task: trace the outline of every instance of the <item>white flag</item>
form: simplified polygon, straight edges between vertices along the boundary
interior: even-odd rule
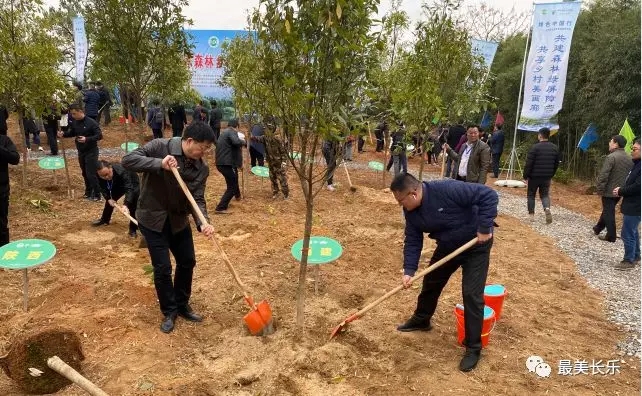
[[[537,131],[542,127],[546,127],[552,130],[560,128],[556,117],[562,106],[566,80],[567,68],[573,32],[581,6],[581,2],[535,4],[531,45],[525,71],[523,102],[518,128],[522,130]]]
[[[492,63],[498,47],[498,43],[496,42],[480,40],[476,39],[471,39],[471,47],[473,55],[483,57],[486,68],[490,70]]]
[[[74,38],[75,52],[76,80],[81,83],[84,82],[84,72],[87,55],[87,40],[84,23],[84,18],[80,16],[73,18],[72,22]]]

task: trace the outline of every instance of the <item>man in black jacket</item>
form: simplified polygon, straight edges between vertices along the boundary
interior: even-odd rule
[[[78,157],[82,174],[85,184],[85,191],[84,198],[93,201],[100,201],[100,188],[96,172],[96,168],[99,154],[98,141],[102,139],[102,133],[98,124],[95,120],[85,116],[85,114],[80,105],[74,103],[69,107],[73,120],[67,131],[63,132],[58,132],[58,137],[75,137],[75,141],[78,152]]]
[[[17,165],[20,160],[20,155],[17,151],[16,147],[10,138],[5,134],[0,134],[0,246],[3,246],[9,243],[8,214],[10,189],[8,164]]]
[[[84,92],[83,103],[84,101],[84,111],[86,116],[98,122],[99,120],[98,118],[100,106],[100,96],[98,92],[92,83],[90,89]]]
[[[110,112],[110,108],[112,104],[111,97],[110,93],[99,80],[96,84],[96,91],[98,92],[100,100],[99,101],[99,111],[97,120],[99,124],[103,114],[105,114],[104,121],[104,125],[107,126],[111,121]]]
[[[489,140],[488,144],[491,150],[491,154],[493,177],[498,179],[499,173],[500,163],[500,159],[503,152],[505,140],[504,132],[503,132],[501,123],[494,126],[494,130]]]
[[[185,109],[183,105],[179,103],[174,103],[168,111],[168,115],[169,119],[172,129],[173,137],[181,137],[184,129],[187,124],[187,119]]]
[[[466,134],[467,130],[466,129],[461,122],[457,124],[449,127],[448,132],[446,138],[446,142],[448,146],[454,149],[456,148],[462,136]],[[450,176],[452,172],[452,166],[455,161],[451,158],[447,156],[446,165],[446,171],[445,175]]]
[[[165,315],[160,327],[163,333],[170,333],[174,328],[176,317],[180,316],[192,322],[200,322],[204,319],[192,310],[189,304],[191,294],[193,273],[196,262],[193,240],[188,215],[192,212],[198,230],[208,238],[213,236],[214,229],[210,224],[204,225],[194,214],[188,200],[171,171],[176,167],[203,214],[207,218],[206,202],[204,193],[209,172],[209,168],[202,159],[210,150],[214,137],[213,132],[209,126],[201,122],[193,122],[185,130],[181,138],[168,138],[155,139],[125,155],[122,160],[123,167],[130,171],[143,173],[139,199],[136,213],[140,231],[147,243],[154,272],[154,282],[161,311]],[[172,282],[172,268],[169,254],[170,250],[175,258],[176,266],[174,278]]]
[[[535,196],[538,189],[545,213],[546,223],[548,224],[552,223],[552,215],[550,209],[550,199],[549,192],[552,178],[555,174],[559,164],[559,156],[558,147],[554,144],[548,141],[551,131],[547,128],[541,128],[538,133],[538,140],[540,141],[532,146],[527,155],[526,164],[524,170],[524,178],[527,184],[527,205],[528,211],[531,221],[534,221],[535,205]]]
[[[212,109],[210,113],[210,117],[209,121],[210,127],[214,130],[215,138],[218,140],[221,130],[222,112],[220,108],[218,108],[216,100],[211,100]]]
[[[102,214],[101,218],[92,222],[92,226],[109,225],[116,202],[124,195],[125,197],[123,209],[134,218],[136,218],[135,213],[140,192],[140,188],[138,175],[134,172],[124,169],[122,165],[118,163],[112,163],[103,160],[98,162],[97,169],[101,191],[106,202]],[[136,224],[130,221],[128,235],[133,238],[137,236],[136,232],[138,228]]]
[[[9,117],[9,115],[7,109],[4,105],[0,104],[0,135],[7,135],[8,128],[7,125],[7,121]]]
[[[241,194],[238,181],[238,168],[243,168],[242,157],[242,148],[247,143],[238,136],[238,119],[233,119],[228,122],[228,127],[223,131],[218,139],[216,146],[215,158],[217,169],[223,176],[226,182],[226,190],[220,200],[215,210],[215,214],[228,214],[228,207],[232,197],[241,198]]]
[[[626,178],[623,186],[616,187],[613,191],[613,195],[624,198],[621,205],[621,211],[623,214],[623,221],[621,233],[621,238],[624,245],[624,257],[622,261],[614,266],[617,270],[629,270],[640,264],[640,242],[639,227],[641,219],[641,151],[640,140],[637,139],[633,142],[631,155],[633,160],[633,166]]]

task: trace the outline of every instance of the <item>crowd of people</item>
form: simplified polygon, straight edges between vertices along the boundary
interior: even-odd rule
[[[213,100],[209,112],[203,102],[196,106],[189,124],[184,106],[176,104],[165,110],[158,101],[153,101],[145,119],[154,137],[150,142],[127,153],[120,163],[100,159],[98,142],[102,139],[101,118],[111,101],[100,95],[100,84],[87,90],[79,89],[76,101],[67,106],[65,116],[56,117],[56,104],[52,103],[50,113],[43,117],[52,155],[57,153],[56,138],[74,138],[85,187],[84,199],[96,202],[105,201],[101,217],[91,223],[96,227],[109,225],[115,206],[135,219],[129,224],[128,235],[135,239],[139,232],[145,239],[154,271],[154,282],[163,318],[159,327],[164,334],[173,331],[178,317],[197,323],[203,319],[189,304],[196,261],[189,214],[193,215],[197,230],[210,238],[215,230],[195,215],[171,168],[176,168],[209,223],[204,190],[211,170],[204,160],[214,149],[215,167],[225,180],[226,188],[214,210],[214,214],[228,214],[231,199],[242,199],[238,174],[243,167],[243,149],[247,148],[252,167],[268,165],[274,199],[290,197],[285,166],[292,147],[277,132],[277,121],[268,115],[252,125],[246,136],[240,131],[238,119],[230,119],[221,132],[222,113]],[[397,122],[393,132],[385,121],[375,127],[376,151],[384,151],[386,138],[390,137],[390,160],[386,167],[396,174],[389,189],[403,210],[406,219],[402,284],[407,287],[417,270],[425,233],[438,242],[430,262],[435,263],[473,238],[477,238],[477,245],[461,254],[423,279],[423,285],[414,314],[398,327],[399,331],[429,331],[440,294],[452,274],[461,266],[466,336],[464,343],[466,350],[460,364],[461,371],[472,371],[480,359],[484,299],[483,291],[487,276],[499,195],[486,184],[488,172],[497,179],[504,146],[503,125],[496,125],[488,136],[478,126],[458,124],[413,136],[414,152],[430,163],[435,163],[441,153],[445,168],[444,179],[428,182],[418,180],[408,172],[407,146],[409,142],[403,122]],[[616,241],[615,206],[621,198],[624,217],[621,233],[626,255],[614,267],[624,271],[640,263],[640,141],[633,142],[632,157],[625,152],[626,139],[616,134],[609,142],[609,153],[597,178],[597,191],[602,197],[602,215],[592,230],[604,241]],[[535,213],[535,196],[539,192],[546,223],[553,223],[549,188],[560,162],[558,147],[549,141],[550,131],[543,127],[538,134],[538,141],[528,152],[523,174],[527,185],[527,211],[533,220]],[[9,243],[9,231],[7,223],[9,195],[8,164],[17,164],[21,158],[6,131],[7,110],[0,107],[0,244]],[[333,177],[338,161],[351,161],[352,144],[356,139],[359,151],[364,151],[361,135],[351,141],[325,140],[321,147],[326,162],[325,181],[328,190],[335,191]],[[163,138],[163,130],[171,126],[173,137]],[[422,152],[424,138],[433,144],[429,150]],[[173,279],[170,251],[176,261]],[[124,206],[120,207],[117,201],[124,197]]]

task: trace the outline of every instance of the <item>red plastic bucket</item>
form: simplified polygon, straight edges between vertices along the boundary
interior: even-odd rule
[[[484,301],[486,305],[492,308],[495,312],[496,320],[500,319],[502,313],[504,300],[507,294],[506,289],[503,285],[495,284],[490,284],[485,286],[484,293]]]
[[[485,348],[488,344],[489,340],[489,336],[493,329],[496,322],[494,310],[488,306],[484,306],[484,317],[481,337],[482,347]],[[464,308],[462,304],[457,304],[454,311],[457,322],[458,344],[463,346],[463,342],[465,338],[465,331]]]

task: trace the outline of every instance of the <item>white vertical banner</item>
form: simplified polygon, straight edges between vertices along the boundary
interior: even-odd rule
[[[471,44],[472,54],[475,56],[481,56],[484,60],[484,64],[489,71],[498,47],[498,42],[487,41],[475,39],[471,39]]]
[[[581,6],[581,2],[535,4],[532,31],[532,37],[528,59],[525,71],[522,112],[519,118],[518,129],[529,131],[537,131],[544,126],[552,130],[559,129],[557,115],[562,107],[565,88],[568,62],[573,32]]]
[[[84,17],[78,16],[72,19],[73,33],[74,37],[75,53],[76,81],[83,83],[84,81],[84,74],[88,48],[87,47],[87,39],[85,30]]]

